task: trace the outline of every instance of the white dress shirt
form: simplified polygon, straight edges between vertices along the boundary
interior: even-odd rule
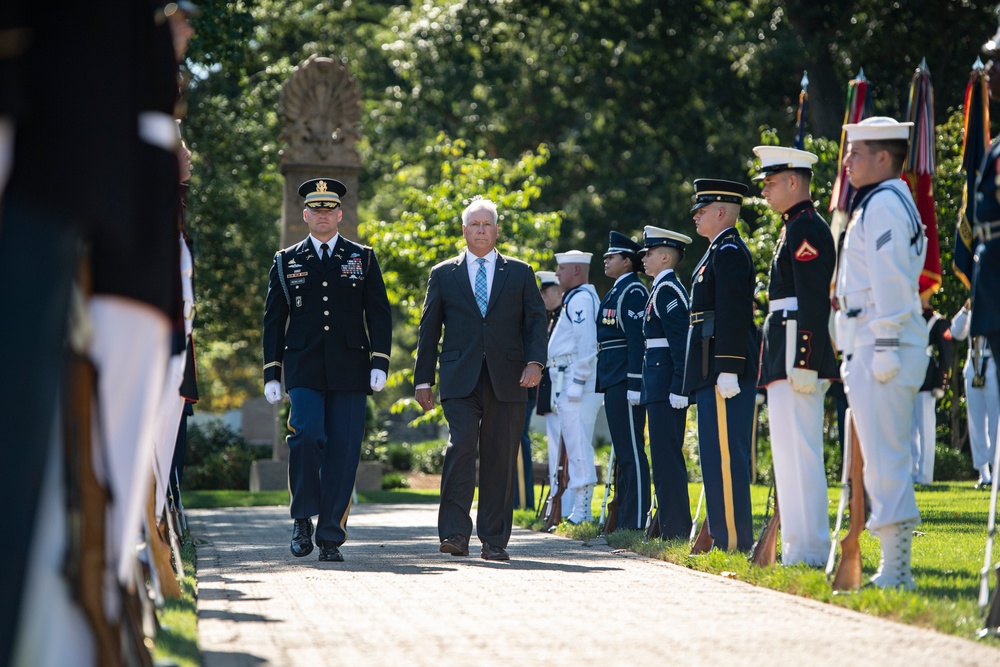
[[[488,304],[492,291],[492,284],[495,273],[497,256],[497,252],[494,248],[484,257],[485,261],[484,265],[486,276],[486,295]],[[475,282],[478,271],[480,265],[475,255],[467,250],[466,253],[466,261],[471,287],[475,295]]]

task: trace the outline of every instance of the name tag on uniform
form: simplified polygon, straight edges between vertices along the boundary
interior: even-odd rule
[[[304,284],[308,275],[308,271],[303,271],[295,273],[287,274],[286,273],[286,277],[290,285],[299,285]]]

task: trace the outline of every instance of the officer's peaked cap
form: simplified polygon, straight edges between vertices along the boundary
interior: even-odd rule
[[[802,169],[812,171],[812,167],[818,160],[818,156],[810,152],[796,149],[777,146],[758,146],[753,149],[754,154],[760,159],[759,173],[752,180],[761,180],[769,175],[792,169]]]
[[[741,183],[718,179],[696,179],[694,185],[696,190],[692,212],[712,203],[734,203],[742,206],[743,198],[749,188]]]
[[[330,178],[318,178],[306,181],[299,186],[298,194],[303,197],[307,208],[326,208],[337,209],[341,204],[341,199],[347,192],[347,186],[340,181]]]

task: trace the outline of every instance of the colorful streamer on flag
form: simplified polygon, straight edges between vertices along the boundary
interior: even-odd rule
[[[908,184],[925,228],[927,251],[923,270],[919,279],[919,291],[922,298],[928,297],[941,288],[941,263],[932,180],[935,168],[935,136],[933,88],[926,60],[922,60],[920,67],[915,70],[911,83],[908,106],[907,119],[914,124],[911,133],[911,144],[903,170],[903,177]]]
[[[874,110],[870,84],[864,75],[863,69],[859,69],[857,77],[849,82],[844,124],[856,123],[874,114]],[[851,195],[854,189],[849,182],[844,165],[844,158],[846,147],[846,132],[842,131],[838,164],[838,173],[834,185],[829,210],[846,212]]]
[[[794,137],[793,148],[804,151],[806,114],[808,101],[808,86],[809,82],[807,72],[808,71],[804,71],[801,81],[801,90],[799,98],[799,104],[796,121],[795,138]]]
[[[963,201],[956,227],[953,258],[953,270],[966,287],[970,287],[974,255],[972,225],[975,201],[975,184],[985,156],[991,141],[990,134],[987,79],[985,69],[981,59],[977,58],[971,71],[965,95],[964,108],[965,112],[963,138],[962,167],[966,175],[966,184],[963,190]]]

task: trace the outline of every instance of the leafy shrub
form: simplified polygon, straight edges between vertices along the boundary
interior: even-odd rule
[[[400,472],[390,472],[382,475],[381,487],[383,490],[387,490],[409,488],[410,485],[406,475]]]
[[[428,474],[440,474],[443,466],[444,453],[447,446],[447,440],[434,440],[412,445],[412,462],[414,467],[421,472]]]
[[[383,459],[383,465],[390,470],[401,471],[408,471],[412,470],[413,464],[413,457],[410,443],[405,442],[400,443],[390,443],[386,448]]]
[[[938,444],[935,452],[934,481],[961,481],[975,479],[977,475],[973,467],[970,455],[965,451],[956,450],[944,445]]]
[[[195,424],[188,426],[185,461],[184,487],[193,490],[218,490],[227,489],[246,490],[249,486],[249,474],[251,465],[254,460],[270,457],[270,447],[250,447],[241,436],[219,420],[214,420],[201,425]]]

